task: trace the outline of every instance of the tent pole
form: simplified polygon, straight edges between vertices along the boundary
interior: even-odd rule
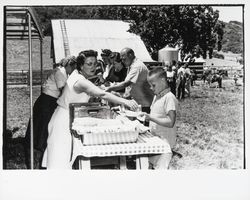
[[[40,61],[41,69],[40,73],[41,81],[41,92],[42,94],[42,90],[43,76],[43,54],[42,56],[43,52],[43,42],[41,38],[40,40]]]
[[[33,92],[32,85],[33,87],[32,66],[32,44],[31,22],[31,17],[29,12],[28,14],[28,22],[29,38],[28,42],[29,54],[29,73],[30,81],[29,79],[30,85],[30,130],[31,128],[30,133],[30,155],[31,169],[34,169],[34,164],[33,166],[34,159],[33,142],[33,102],[32,98],[33,96]]]

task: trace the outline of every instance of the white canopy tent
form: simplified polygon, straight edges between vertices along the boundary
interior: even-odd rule
[[[72,19],[68,20],[64,19],[60,19],[56,20],[52,20],[53,40],[53,45],[54,58],[54,62],[57,63],[66,56],[72,55],[77,56],[80,51],[91,49],[97,51],[100,59],[101,49],[109,49],[112,51],[120,52],[124,47],[129,47],[133,49],[136,56],[144,62],[154,62],[151,57],[144,44],[140,37],[135,34],[128,32],[129,28],[129,23],[127,22],[116,20],[94,20]]]

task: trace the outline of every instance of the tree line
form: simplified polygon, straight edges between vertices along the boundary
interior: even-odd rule
[[[140,36],[153,59],[157,59],[158,50],[168,45],[173,47],[177,45],[181,48],[181,54],[183,60],[186,55],[190,58],[202,56],[204,58],[212,58],[214,49],[221,51],[225,24],[224,22],[218,20],[219,16],[219,10],[213,10],[212,6],[202,5],[154,5],[135,5],[131,6],[125,5],[114,5],[112,6],[52,6],[34,7],[37,13],[45,35],[51,35],[52,31],[50,19],[107,19],[127,21],[131,23],[129,31]]]

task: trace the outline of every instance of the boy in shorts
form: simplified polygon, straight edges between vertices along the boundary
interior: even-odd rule
[[[167,78],[166,71],[161,67],[157,67],[149,72],[147,79],[155,95],[151,106],[151,110],[150,114],[144,113],[141,114],[142,117],[145,116],[145,120],[149,121],[149,126],[151,129],[152,134],[159,136],[169,144],[169,152],[163,154],[153,155],[149,157],[149,163],[152,169],[168,169],[172,156],[172,149],[175,144],[176,140],[176,113],[178,109],[178,101],[175,96],[171,91],[169,86],[167,82]]]

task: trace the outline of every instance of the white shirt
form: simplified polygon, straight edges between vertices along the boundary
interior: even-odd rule
[[[191,75],[191,73],[190,68],[186,68],[185,71],[186,74]]]
[[[178,109],[178,101],[174,95],[174,94],[167,89],[163,91],[162,95],[155,96],[151,106],[151,110],[150,115],[157,117],[164,118],[168,117],[167,116],[169,111],[172,110],[177,111]],[[152,133],[164,138],[167,140],[172,149],[176,142],[176,123],[175,123],[173,128],[169,128],[164,126],[159,125],[154,122],[150,121],[149,127],[151,128]],[[169,92],[166,93],[166,91],[169,91]]]
[[[105,80],[108,76],[111,69],[113,65],[107,65],[104,72],[103,73],[103,77]]]
[[[178,76],[180,73],[184,74],[185,70],[183,67],[180,67],[177,72]]]
[[[167,77],[169,78],[173,78],[174,76],[174,71],[169,72],[171,71],[167,71]]]
[[[73,88],[75,83],[79,80],[89,81],[82,75],[77,71],[79,70],[74,70],[68,78],[68,79],[62,94],[58,99],[57,101],[58,105],[68,110],[70,102],[71,103],[87,103],[90,97],[87,93],[81,92],[83,93],[77,93]]]
[[[145,64],[141,61],[136,58],[135,58],[132,63],[128,70],[127,75],[125,79],[125,81],[130,81],[133,83],[125,89],[127,90],[131,89],[130,92],[131,95],[137,103],[143,107],[150,107],[151,103],[153,99],[153,93],[151,89],[150,90],[150,86],[147,81],[148,71],[148,70]]]
[[[67,79],[67,76],[66,71],[64,67],[58,67],[54,69],[53,70],[52,72],[42,86],[42,92],[47,95],[57,98],[60,96],[60,91],[59,89],[64,87],[66,83]]]

